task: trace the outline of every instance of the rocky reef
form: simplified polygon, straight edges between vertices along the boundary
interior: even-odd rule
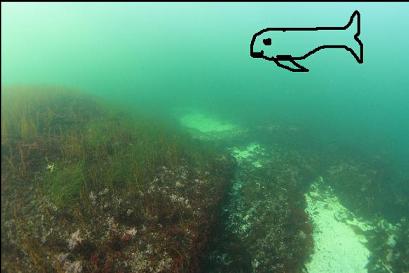
[[[10,90],[2,90],[3,105],[2,109],[1,200],[1,268],[2,272],[58,272],[62,273],[99,272],[198,272],[199,262],[209,238],[211,228],[216,220],[217,212],[232,176],[233,162],[229,155],[210,146],[199,143],[178,130],[157,119],[114,111],[107,105],[85,95],[54,88],[19,88]]]
[[[223,216],[224,222],[219,227],[218,233],[224,234],[213,241],[213,249],[206,263],[206,272],[302,272],[304,265],[312,249],[312,225],[305,211],[305,199],[302,193],[300,184],[305,182],[312,174],[299,154],[286,151],[277,147],[262,148],[259,144],[252,143],[245,147],[236,147],[231,150],[238,162],[238,170],[235,177],[233,186],[229,194],[229,198],[224,207]]]
[[[387,159],[380,156],[366,158],[359,158],[353,157],[345,158],[339,157],[328,161],[329,165],[324,174],[326,179],[334,189],[345,205],[360,215],[369,219],[374,219],[374,216],[381,215],[390,221],[397,221],[409,211],[409,199],[406,197],[409,192],[409,187],[402,170],[397,171],[391,168]]]
[[[142,272],[147,273],[185,272],[222,273],[259,273],[282,272],[288,273],[355,272],[381,273],[409,272],[409,238],[407,170],[397,168],[383,155],[374,153],[367,157],[355,150],[344,149],[341,144],[326,144],[317,140],[313,133],[302,127],[271,122],[252,126],[219,120],[217,116],[193,111],[181,116],[179,123],[139,112],[127,113],[85,94],[56,88],[20,88],[2,90],[1,143],[1,251],[1,272],[116,273]]]
[[[398,223],[394,225],[380,218],[374,225],[374,228],[368,231],[368,247],[373,251],[368,266],[368,273],[409,272],[409,222],[406,217],[402,217]]]

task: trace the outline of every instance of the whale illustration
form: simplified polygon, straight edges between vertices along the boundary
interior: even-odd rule
[[[251,41],[250,48],[250,56],[254,58],[260,58],[273,62],[280,67],[293,72],[308,72],[309,70],[297,62],[305,59],[315,53],[323,49],[330,48],[343,48],[351,53],[358,63],[363,63],[363,42],[359,39],[360,31],[360,12],[354,11],[348,23],[342,27],[322,27],[300,28],[266,28],[254,34]]]

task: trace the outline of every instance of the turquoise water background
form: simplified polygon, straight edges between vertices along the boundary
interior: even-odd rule
[[[333,142],[370,153],[385,152],[399,169],[408,167],[409,147],[409,87],[408,62],[409,35],[408,3],[330,3],[222,3],[218,4],[202,3],[97,3],[52,3],[2,4],[1,49],[2,86],[17,85],[56,85],[83,90],[121,104],[125,107],[136,108],[141,104],[153,106],[153,112],[180,106],[198,107],[244,122],[255,124],[276,121],[303,126],[313,132],[318,142]],[[301,63],[310,69],[310,73],[292,73],[263,60],[250,58],[249,47],[252,34],[266,27],[344,26],[355,9],[361,12],[361,39],[364,44],[364,64],[358,64],[351,54],[342,49],[322,50]]]

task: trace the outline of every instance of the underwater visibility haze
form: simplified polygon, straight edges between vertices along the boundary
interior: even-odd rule
[[[1,272],[116,273],[140,272],[269,273],[409,273],[409,81],[407,65],[409,3],[71,3],[2,3],[1,18]],[[305,58],[300,57],[315,47],[319,36],[289,28],[336,27],[335,37],[326,36],[326,44],[342,44],[348,48],[324,48]],[[359,40],[356,35],[359,13]],[[362,40],[363,57],[358,46]]]

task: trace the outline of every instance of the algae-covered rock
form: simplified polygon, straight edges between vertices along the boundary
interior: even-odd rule
[[[229,194],[229,198],[224,207],[223,217],[224,221],[219,227],[217,236],[212,243],[211,252],[206,262],[207,272],[241,273],[254,272],[262,273],[273,272],[301,272],[312,248],[312,227],[305,210],[305,201],[301,189],[301,185],[309,174],[305,164],[298,154],[288,152],[277,147],[263,147],[256,143],[251,143],[242,147],[232,147],[231,151],[238,161],[238,166],[233,186]]]
[[[325,173],[325,176],[338,195],[342,203],[358,214],[369,219],[373,220],[375,215],[381,215],[390,221],[396,222],[409,211],[409,202],[406,197],[409,192],[409,189],[406,170],[395,170],[390,167],[386,159],[374,157],[375,159],[371,158],[366,160],[350,158],[351,159],[343,159],[331,160],[328,168]]]
[[[383,219],[379,219],[374,224],[374,228],[367,232],[368,246],[371,250],[371,256],[367,267],[369,273],[378,273],[401,272],[409,272],[409,222],[406,217],[402,217],[396,224],[392,224]]]
[[[137,114],[132,116],[115,110],[89,96],[53,88],[15,88],[2,91],[2,153],[1,157],[2,205],[1,233],[2,237],[2,272],[197,272],[200,258],[207,243],[211,227],[215,221],[216,213],[232,173],[232,161],[228,156],[210,146],[204,146],[161,120]]]

